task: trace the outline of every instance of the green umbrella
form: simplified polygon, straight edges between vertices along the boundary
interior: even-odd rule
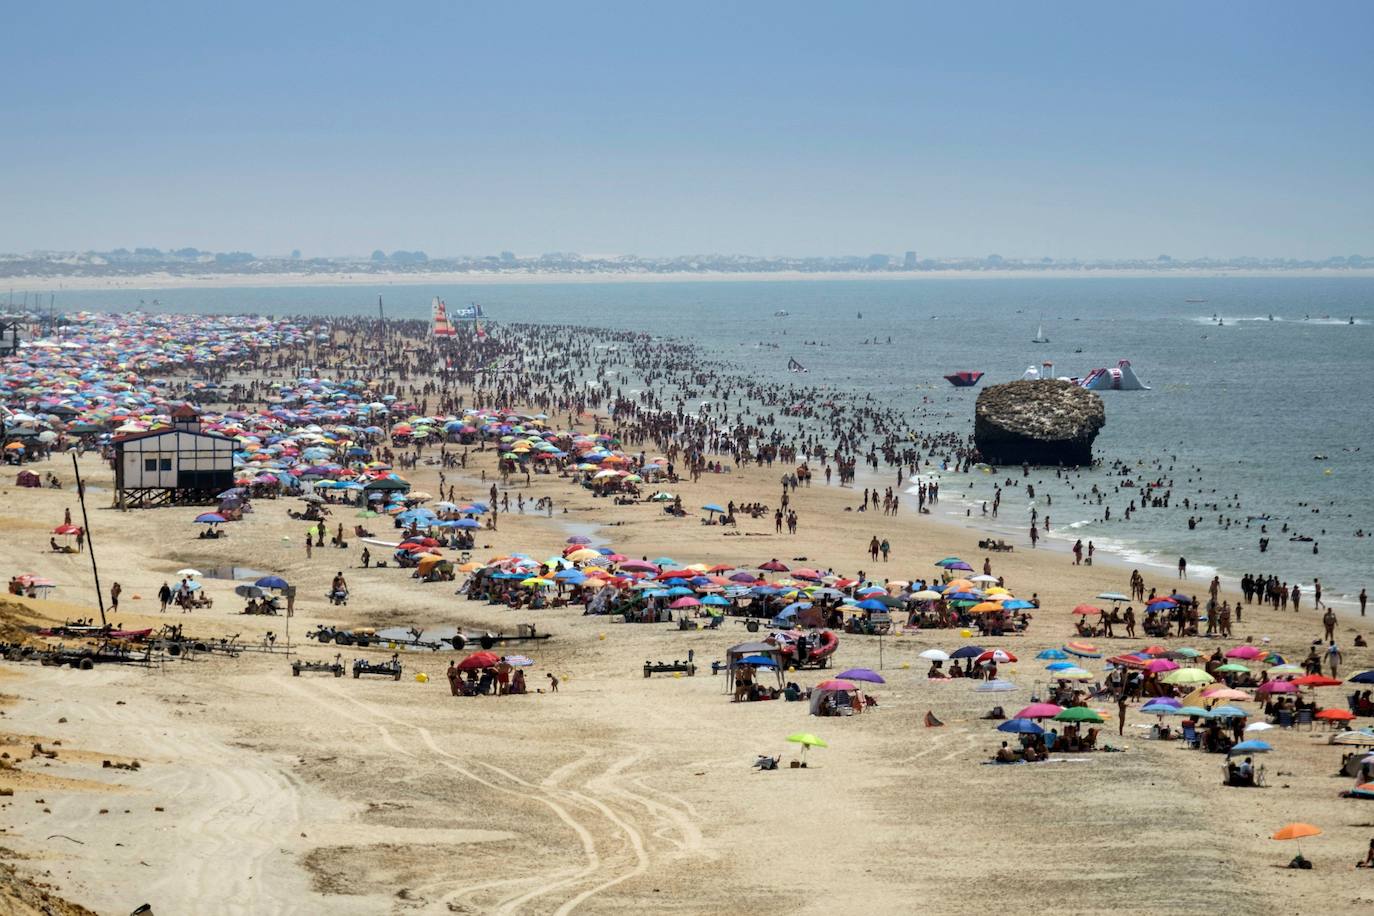
[[[811,733],[795,733],[788,736],[786,740],[793,743],[798,743],[803,746],[802,757],[804,761],[806,749],[812,746],[824,747],[828,747],[827,742]]]
[[[1249,673],[1250,669],[1242,664],[1233,662],[1222,665],[1215,669],[1217,672],[1240,673]]]
[[[1080,706],[1066,708],[1054,717],[1055,721],[1071,722],[1103,723],[1103,718],[1091,708]]]

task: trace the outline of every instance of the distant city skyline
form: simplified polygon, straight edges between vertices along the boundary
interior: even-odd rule
[[[692,252],[778,257],[886,254],[892,257],[1086,260],[1181,258],[1320,260],[1374,251],[1374,57],[1364,47],[1374,26],[1374,4],[1338,0],[1315,9],[1273,2],[1160,3],[1144,8],[1067,1],[1044,9],[1015,3],[957,4],[698,3],[670,9],[624,3],[487,5],[409,3],[388,10],[350,1],[224,8],[22,4],[5,10],[8,46],[42,51],[9,67],[0,154],[0,252],[79,251],[184,245],[217,251],[366,257],[377,245],[447,257],[560,252],[669,258]]]

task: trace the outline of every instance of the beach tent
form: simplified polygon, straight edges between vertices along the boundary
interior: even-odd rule
[[[745,642],[726,649],[726,665],[727,669],[726,686],[727,692],[733,692],[735,668],[748,656],[757,656],[772,659],[774,663],[773,671],[780,687],[784,682],[782,670],[786,660],[777,646],[766,642]]]

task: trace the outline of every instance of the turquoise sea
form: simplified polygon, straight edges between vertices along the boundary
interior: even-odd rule
[[[1374,281],[1366,278],[1160,278],[1142,279],[959,279],[594,283],[59,292],[57,308],[129,309],[158,300],[156,311],[374,315],[379,291],[390,317],[427,317],[434,294],[454,307],[476,301],[493,320],[598,325],[684,338],[760,377],[869,393],[886,404],[927,413],[926,427],[972,432],[973,403],[983,384],[1010,380],[1049,359],[1058,375],[1080,375],[1127,357],[1151,391],[1105,392],[1107,424],[1095,447],[1103,462],[1164,463],[1175,482],[1171,507],[1104,524],[1099,510],[1074,498],[1095,484],[1110,491],[1118,479],[1099,469],[1057,481],[1053,471],[1032,473],[1055,503],[1036,507],[1053,518],[1052,537],[1068,543],[1080,536],[1129,562],[1172,564],[1187,555],[1196,580],[1211,571],[1272,573],[1290,582],[1321,577],[1329,597],[1351,596],[1374,581],[1374,537],[1356,538],[1374,527]],[[941,510],[961,517],[969,510],[980,528],[1024,537],[1030,506],[1008,492],[996,523],[979,517],[994,484],[1007,474],[943,477]],[[960,369],[986,372],[978,388],[954,390],[941,377]],[[1258,553],[1259,524],[1269,524],[1270,551]],[[1116,519],[1130,497],[1116,494],[1107,500]],[[1219,509],[1182,508],[1183,497],[1220,505]],[[790,357],[807,367],[804,377],[786,371]],[[1049,344],[1030,342],[1042,320]],[[1313,542],[1288,540],[1292,532],[1314,538]],[[1204,518],[1190,531],[1188,516]]]

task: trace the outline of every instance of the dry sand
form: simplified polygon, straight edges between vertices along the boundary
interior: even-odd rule
[[[63,896],[102,913],[124,913],[149,900],[158,913],[749,912],[961,912],[988,905],[1037,912],[1369,912],[1374,874],[1352,868],[1374,834],[1374,805],[1338,799],[1340,748],[1325,746],[1323,731],[1269,731],[1268,790],[1223,789],[1223,758],[1141,738],[1149,717],[1132,711],[1120,752],[1037,766],[983,766],[1003,736],[977,717],[996,704],[1019,709],[1044,671],[1034,654],[1071,636],[1070,607],[1103,590],[1126,590],[1128,569],[1071,566],[1068,556],[1019,548],[992,561],[1014,591],[1044,600],[1028,636],[983,641],[1012,649],[1022,660],[1002,671],[1021,688],[1013,694],[973,694],[971,682],[928,683],[919,651],[963,643],[953,630],[883,639],[843,635],[835,665],[880,667],[888,679],[872,715],[816,720],[798,703],[730,704],[719,676],[642,678],[642,662],[695,655],[705,665],[748,635],[736,621],[717,632],[614,623],[569,609],[516,613],[454,597],[452,585],[419,583],[400,569],[357,569],[360,544],[304,555],[305,524],[286,518],[295,501],[263,501],[221,541],[197,541],[193,507],[122,513],[109,509],[111,472],[87,456],[91,525],[104,585],[122,582],[120,624],[183,623],[197,635],[285,633],[286,619],[238,616],[232,581],[205,579],[213,610],[160,615],[155,592],[178,568],[238,566],[279,573],[300,587],[292,639],[315,623],[469,625],[495,630],[534,620],[555,638],[532,649],[531,687],[557,672],[562,691],[509,698],[452,699],[442,677],[451,654],[406,654],[402,681],[291,675],[285,657],[255,654],[167,664],[152,670],[100,667],[88,672],[5,663],[0,727],[60,753],[18,762],[25,774],[70,782],[14,783],[0,810],[0,844],[16,853],[19,871],[55,885]],[[553,496],[556,516],[502,514],[498,533],[482,532],[475,556],[557,553],[570,532],[587,525],[626,554],[755,565],[771,557],[904,579],[933,572],[933,561],[952,552],[981,566],[975,533],[911,514],[898,518],[843,511],[859,503],[854,490],[818,485],[796,494],[800,534],[774,536],[771,521],[741,521],[739,537],[646,506],[616,507],[558,479],[537,476],[525,497]],[[93,614],[89,557],[48,554],[47,533],[76,502],[72,491],[16,490],[8,470],[0,501],[0,573],[36,572],[60,583],[51,600],[24,603],[52,619]],[[677,486],[687,504],[778,499],[777,470],[753,469]],[[1249,609],[1236,635],[1270,636],[1278,650],[1300,657],[1321,629],[1316,616]],[[814,730],[831,744],[808,754],[808,769],[751,770],[755,754],[798,755],[785,735]],[[1315,870],[1281,870],[1296,849],[1268,835],[1294,819],[1320,824],[1327,833],[1302,845]],[[340,568],[353,588],[348,607],[330,608],[322,593]],[[893,561],[872,571],[864,550],[872,534],[893,541]],[[489,484],[450,476],[462,496],[481,499]],[[1374,653],[1347,649],[1346,671],[1374,667]],[[424,467],[406,476],[435,493],[438,471]],[[1340,623],[1342,644],[1371,625],[1357,617]],[[103,768],[96,758],[140,761],[137,771]],[[309,660],[334,656],[311,641],[300,649]],[[489,451],[469,462],[469,474],[494,465]],[[1324,691],[1329,705],[1344,706],[1342,689]],[[811,685],[825,675],[807,670],[792,677]],[[1173,581],[1147,573],[1147,582],[1166,591]],[[345,660],[389,651],[345,649]],[[70,458],[50,465],[70,482]],[[947,725],[923,728],[927,709]],[[1115,652],[1144,642],[1104,641]]]

